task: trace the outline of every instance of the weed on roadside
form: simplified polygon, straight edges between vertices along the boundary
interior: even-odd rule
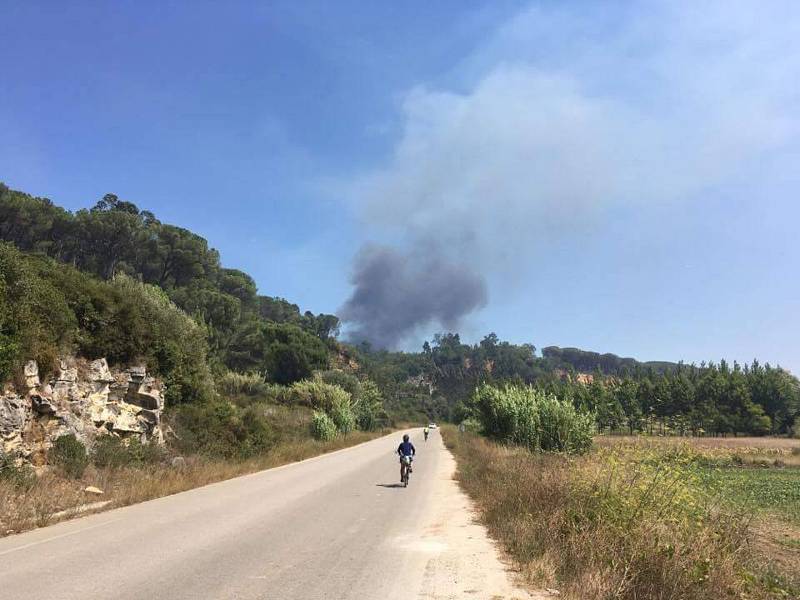
[[[573,457],[529,452],[521,448],[493,444],[481,437],[444,428],[445,441],[458,458],[458,480],[478,504],[484,523],[534,585],[558,588],[566,598],[597,599],[685,599],[783,597],[777,590],[793,589],[777,573],[769,584],[750,547],[752,515],[745,507],[730,505],[704,477],[705,458],[686,448],[644,448],[627,445],[601,447],[585,456]]]

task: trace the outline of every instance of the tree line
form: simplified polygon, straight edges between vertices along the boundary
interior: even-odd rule
[[[574,349],[558,352],[552,346],[539,357],[533,344],[518,345],[499,340],[495,334],[489,334],[476,344],[464,344],[457,333],[438,334],[417,353],[375,351],[367,346],[357,348],[361,361],[372,377],[384,387],[388,398],[400,403],[402,398],[414,398],[413,404],[433,417],[457,421],[470,414],[467,405],[474,390],[482,384],[531,386],[573,403],[575,407],[595,414],[597,427],[603,431],[721,435],[744,433],[756,435],[790,433],[800,419],[800,381],[786,370],[754,361],[750,364],[703,363],[699,366],[665,362],[646,363]]]
[[[617,376],[608,376],[597,371],[592,375],[590,383],[580,382],[575,376],[539,382],[541,386],[571,400],[577,406],[593,412],[600,430],[657,433],[732,435],[740,433],[755,435],[792,433],[793,428],[800,425],[800,385],[795,377],[783,369],[761,364],[757,361],[742,365],[735,362],[731,365],[724,361],[695,365],[678,364],[675,369],[659,373],[647,368],[634,369]]]

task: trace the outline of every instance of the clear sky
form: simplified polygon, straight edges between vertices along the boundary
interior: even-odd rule
[[[377,246],[396,256],[389,304],[378,306],[385,314],[411,306],[428,288],[441,298],[461,288],[427,281],[425,273],[470,274],[487,292],[449,316],[443,306],[421,307],[423,319],[402,332],[401,346],[416,349],[424,337],[454,322],[469,341],[491,331],[510,341],[575,346],[645,359],[761,359],[800,371],[800,293],[798,227],[800,220],[800,6],[795,2],[569,2],[565,1],[201,2],[50,2],[0,0],[4,36],[0,53],[0,181],[73,209],[87,207],[109,191],[205,236],[229,265],[253,274],[262,293],[283,296],[315,312],[339,312],[354,290],[354,258]]]

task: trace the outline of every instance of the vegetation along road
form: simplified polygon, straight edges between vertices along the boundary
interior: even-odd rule
[[[514,588],[483,528],[473,522],[469,502],[453,480],[454,460],[436,433],[425,443],[419,430],[411,435],[419,452],[409,489],[401,489],[395,451],[400,435],[394,434],[328,455],[10,537],[0,540],[0,587],[3,597],[28,599],[127,598],[265,598],[269,599],[360,598],[530,598],[527,594]]]

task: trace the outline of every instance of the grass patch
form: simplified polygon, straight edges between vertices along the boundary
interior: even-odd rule
[[[566,598],[597,599],[691,599],[795,597],[799,592],[790,572],[780,571],[780,564],[765,564],[751,545],[753,515],[745,504],[730,501],[718,490],[726,489],[725,470],[708,466],[708,457],[685,445],[604,444],[584,456],[570,457],[554,454],[532,453],[522,448],[494,444],[479,436],[444,427],[444,440],[458,458],[458,480],[478,505],[482,519],[494,538],[498,540],[533,586],[558,588]],[[712,468],[716,479],[709,485],[708,470]]]

